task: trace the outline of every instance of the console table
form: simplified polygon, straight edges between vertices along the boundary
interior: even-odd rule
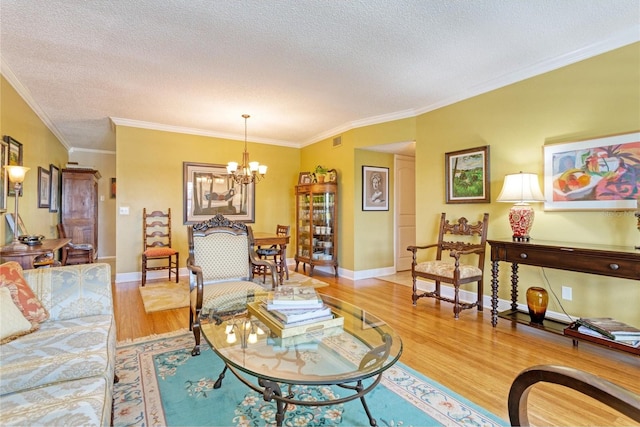
[[[640,251],[632,247],[534,240],[528,242],[514,241],[510,238],[487,240],[491,247],[492,274],[491,321],[494,328],[497,324],[498,316],[535,327],[564,335],[568,324],[550,319],[545,319],[544,325],[531,323],[528,314],[517,309],[518,284],[518,268],[519,264],[601,275],[610,277],[640,280]],[[498,314],[498,270],[500,261],[511,263],[511,309]]]
[[[15,250],[9,250],[7,246],[3,247],[0,256],[2,258],[2,262],[15,261],[21,265],[23,269],[34,269],[34,260],[41,255],[53,254],[72,240],[69,238],[62,238],[60,239],[43,239],[42,244],[25,247],[27,249]]]

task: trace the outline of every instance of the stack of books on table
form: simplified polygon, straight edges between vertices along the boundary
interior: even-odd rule
[[[581,318],[576,321],[578,332],[583,334],[617,342],[637,348],[640,348],[640,329],[611,318]]]
[[[261,321],[276,335],[282,338],[303,334],[310,332],[343,325],[344,319],[333,314],[331,310],[322,300],[313,287],[291,287],[283,286],[274,291],[268,298],[266,302],[258,301],[248,304],[248,310]]]

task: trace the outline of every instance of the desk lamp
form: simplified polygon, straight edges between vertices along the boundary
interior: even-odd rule
[[[8,180],[14,184],[15,200],[14,227],[13,240],[11,244],[4,247],[3,250],[7,251],[18,250],[26,250],[27,246],[19,241],[18,236],[19,232],[18,211],[19,196],[26,173],[30,168],[21,166],[9,165],[4,167],[8,175]]]
[[[521,173],[505,175],[504,183],[502,190],[497,199],[498,202],[511,202],[515,203],[511,208],[509,214],[509,220],[513,235],[513,241],[530,241],[529,232],[532,227],[534,218],[534,212],[529,203],[534,202],[540,202],[545,201],[538,183],[538,178],[536,174],[519,172]]]

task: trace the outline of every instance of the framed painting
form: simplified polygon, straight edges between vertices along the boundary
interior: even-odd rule
[[[38,208],[50,208],[51,186],[50,171],[41,167],[38,167]]]
[[[4,167],[4,166],[8,164],[8,157],[9,153],[8,144],[6,141],[2,140],[0,143],[0,203],[0,212],[5,212],[7,208],[8,180],[8,175]]]
[[[638,208],[638,197],[640,193],[640,132],[629,133],[567,143],[553,144],[544,146],[544,180],[545,210],[634,210]]]
[[[60,192],[60,173],[59,168],[52,164],[50,164],[50,170],[49,168],[50,178],[50,201],[49,212],[58,212],[59,208]]]
[[[10,136],[6,135],[2,138],[8,145],[8,150],[7,165],[12,165],[23,166],[23,148],[22,144]],[[12,197],[15,195],[15,191],[7,182],[7,195]],[[24,190],[20,189],[20,193],[19,196],[22,196]]]
[[[9,213],[5,215],[6,220],[12,233],[15,234],[16,232],[16,226],[14,218],[14,214]],[[19,214],[18,217],[18,236],[28,235],[28,232]]]
[[[452,152],[445,153],[445,179],[446,187],[445,191],[447,204],[465,203],[490,203],[490,190],[489,145]]]
[[[389,168],[384,167],[362,166],[362,211],[389,211]]]
[[[112,177],[110,181],[110,197],[111,199],[115,199],[116,197],[116,178],[114,177]]]
[[[299,177],[298,184],[311,184],[313,180],[310,172],[300,172]]]
[[[228,179],[226,165],[183,162],[183,202],[184,224],[193,224],[207,220],[219,213],[232,220],[251,223],[255,221],[255,184],[240,185]]]

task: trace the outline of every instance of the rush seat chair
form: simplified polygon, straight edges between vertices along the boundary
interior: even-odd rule
[[[171,233],[171,209],[169,208],[167,212],[155,211],[147,214],[146,208],[143,208],[143,242],[142,265],[142,274],[141,285],[145,286],[148,271],[164,270],[168,270],[168,279],[171,280],[171,274],[174,273],[176,284],[179,280],[179,252],[172,248]]]

